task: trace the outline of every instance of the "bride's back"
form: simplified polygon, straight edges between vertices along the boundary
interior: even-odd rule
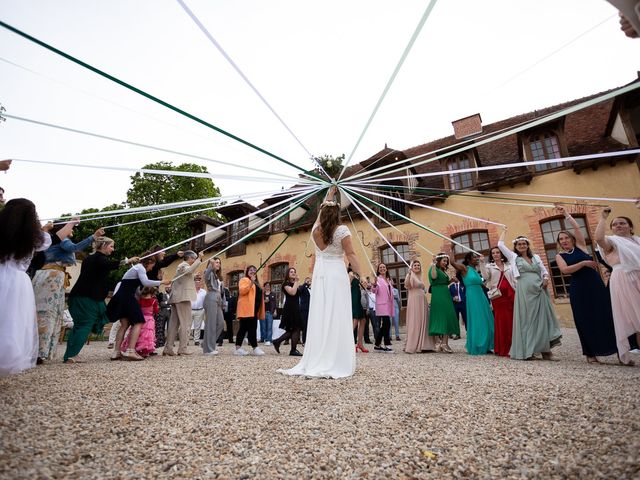
[[[333,256],[337,255],[341,256],[344,254],[344,250],[342,246],[342,239],[349,234],[348,228],[344,225],[337,225],[332,234],[330,243],[326,244],[323,237],[322,226],[317,226],[312,233],[312,237],[316,247],[316,255],[328,255]]]

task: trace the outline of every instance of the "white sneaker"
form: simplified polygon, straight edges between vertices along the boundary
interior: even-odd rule
[[[257,356],[261,356],[265,355],[265,353],[260,347],[256,347],[252,352],[252,355]]]
[[[248,352],[242,348],[241,348],[234,350],[234,355],[239,356],[244,356],[248,355]]]
[[[272,342],[268,341],[267,341],[263,344],[266,346],[271,346],[272,344]]]
[[[218,350],[216,350],[202,354],[205,356],[214,356],[219,354]]]

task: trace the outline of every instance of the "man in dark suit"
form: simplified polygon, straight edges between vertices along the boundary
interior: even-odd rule
[[[466,290],[464,284],[460,280],[456,275],[451,281],[449,288],[458,320],[462,316],[463,323],[466,331],[467,329],[466,306]]]
[[[306,336],[309,312],[310,301],[311,279],[310,277],[306,277],[304,283],[298,287],[299,301],[299,305],[302,330],[302,344],[306,343]]]
[[[225,330],[220,335],[217,340],[218,346],[222,346],[224,338],[228,339],[229,343],[234,343],[233,326],[233,321],[235,317],[237,302],[237,293],[235,292],[231,294],[228,288],[224,287],[223,292],[223,312],[225,323]]]

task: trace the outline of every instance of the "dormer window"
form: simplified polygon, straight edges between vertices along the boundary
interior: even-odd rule
[[[407,216],[406,205],[403,200],[405,196],[402,187],[402,183],[398,181],[389,181],[388,185],[394,185],[387,187],[380,187],[381,192],[388,197],[395,197],[391,198],[379,197],[375,199],[386,208],[378,208],[380,215],[389,222],[401,222],[406,221],[399,215]]]
[[[271,233],[277,233],[285,231],[289,226],[289,213],[282,215],[280,212],[281,217],[276,219],[271,225]]]
[[[562,157],[558,137],[553,131],[546,131],[536,134],[530,135],[528,139],[531,156],[530,161],[548,160]],[[554,163],[538,164],[534,165],[535,172],[539,172],[560,167],[561,163]]]
[[[233,244],[239,240],[248,233],[248,219],[244,219],[234,223],[229,226],[228,232],[228,239],[229,245]],[[246,254],[246,242],[240,242],[233,246],[227,250],[227,257],[238,256]]]
[[[447,175],[448,183],[448,188],[451,190],[458,190],[473,187],[474,183],[474,172],[462,172],[458,173],[450,173]],[[462,169],[467,169],[475,166],[471,153],[465,153],[446,160],[446,170],[450,172],[456,171]]]

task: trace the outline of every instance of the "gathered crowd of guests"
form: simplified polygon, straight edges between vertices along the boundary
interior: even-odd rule
[[[78,220],[40,225],[33,203],[25,199],[10,200],[0,212],[0,324],[0,375],[14,373],[54,359],[66,306],[73,320],[62,361],[66,363],[82,363],[81,351],[92,333],[100,334],[107,323],[112,322],[109,343],[112,360],[142,360],[161,349],[164,356],[189,355],[190,339],[208,356],[215,356],[225,340],[235,345],[234,355],[265,355],[259,343],[279,351],[288,344],[290,356],[302,356],[299,348],[305,345],[312,288],[310,277],[302,280],[292,266],[277,290],[270,281],[261,286],[255,265],[248,265],[233,296],[224,284],[221,259],[215,256],[203,264],[204,254],[186,250],[168,256],[158,244],[138,257],[113,260],[115,242],[100,229],[74,243],[73,236]],[[518,360],[553,359],[552,349],[561,344],[561,331],[547,287],[551,278],[540,256],[532,252],[530,239],[519,235],[507,247],[505,226],[496,247],[491,248],[489,260],[469,251],[459,263],[446,253],[436,254],[427,270],[418,258],[411,261],[403,286],[406,291],[406,353],[435,352],[454,353],[449,340],[460,338],[461,320],[466,332],[466,352],[471,355],[493,354]],[[635,235],[632,219],[620,215],[607,223],[611,208],[604,208],[594,236],[599,250],[591,254],[578,224],[562,206],[557,207],[572,228],[557,234],[558,253],[554,259],[561,273],[570,276],[570,304],[583,353],[589,363],[599,363],[598,357],[617,354],[621,365],[631,365],[640,340],[640,237]],[[393,353],[392,341],[400,341],[401,293],[384,262],[379,262],[372,277],[362,278],[349,270],[355,352],[368,353],[367,344],[376,352]],[[84,258],[78,279],[65,300],[70,268],[76,263],[76,253],[92,248],[93,252]],[[108,302],[110,273],[125,265],[129,266]],[[165,278],[163,269],[180,259],[173,279]],[[611,273],[608,285],[601,278],[600,263]],[[274,338],[275,325],[283,333]],[[238,330],[234,336],[234,322],[237,318]],[[613,235],[604,235],[608,226]]]
[[[504,227],[497,245],[490,250],[490,257],[486,263],[483,256],[469,251],[461,262],[453,261],[449,255],[442,252],[434,256],[432,264],[424,274],[420,260],[411,261],[404,285],[407,292],[405,353],[434,352],[453,353],[448,340],[460,338],[460,319],[466,331],[466,352],[471,355],[493,354],[520,360],[532,360],[538,355],[545,360],[555,360],[552,349],[561,344],[562,333],[548,290],[550,276],[540,256],[532,252],[530,240],[524,236],[516,236],[510,249],[505,243],[506,227]],[[595,259],[588,251],[584,237],[577,222],[562,206],[557,206],[573,230],[560,232],[557,236],[558,253],[555,260],[561,273],[570,276],[570,303],[583,353],[588,363],[599,363],[597,357],[617,354],[620,364],[633,365],[632,353],[637,353],[640,339],[640,238],[634,234],[632,219],[616,216],[608,225],[614,235],[605,235],[610,208],[603,209],[595,236],[598,248]],[[389,327],[391,280],[387,275],[387,266],[379,262],[374,282],[350,275],[354,336],[356,352],[368,353],[366,333],[370,321],[375,336],[375,351],[391,352]],[[611,272],[609,283],[605,285],[599,270],[598,260]]]

